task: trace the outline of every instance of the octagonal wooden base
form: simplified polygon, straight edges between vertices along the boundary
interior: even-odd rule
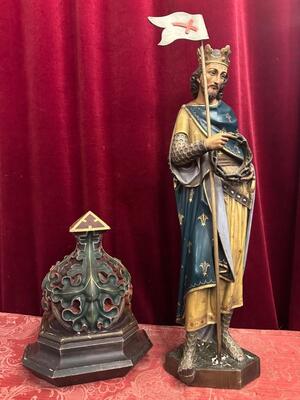
[[[29,344],[25,350],[23,358],[23,365],[28,368],[36,375],[57,386],[63,386],[113,378],[124,376],[152,346],[152,344],[144,330],[139,330],[137,323],[133,316],[127,315],[121,326],[109,332],[74,335],[66,335],[56,332],[52,329],[44,330],[42,328],[36,343]]]
[[[164,368],[165,366],[166,371],[189,386],[230,389],[240,389],[247,384],[260,376],[260,361],[257,356],[244,349],[243,350],[245,354],[245,361],[239,363],[233,360],[226,354],[222,353],[221,363],[217,363],[216,357],[211,357],[209,360],[206,353],[203,359],[201,359],[201,350],[199,353],[195,377],[192,382],[186,382],[180,378],[177,372],[178,366],[182,356],[182,350],[183,346],[179,346],[179,347],[167,353]]]

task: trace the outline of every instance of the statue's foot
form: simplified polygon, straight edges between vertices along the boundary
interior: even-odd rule
[[[179,364],[177,372],[180,380],[187,384],[191,384],[195,377],[195,365],[197,345],[197,334],[194,332],[187,332],[187,336],[183,351],[183,355]]]
[[[245,356],[243,351],[240,346],[236,343],[229,333],[228,331],[223,333],[223,338],[222,336],[223,342],[223,346],[226,351],[229,355],[231,357],[235,360],[239,362],[241,362],[245,360]]]
[[[195,370],[193,369],[185,369],[187,370],[182,370],[180,373],[178,372],[179,379],[184,383],[188,385],[192,384],[195,378]]]
[[[189,360],[183,357],[180,362],[178,368],[178,375],[181,381],[183,381],[185,383],[189,384],[193,382],[195,377],[195,363],[191,360]]]

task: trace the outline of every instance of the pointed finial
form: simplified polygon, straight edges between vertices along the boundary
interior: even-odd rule
[[[69,232],[75,233],[80,232],[101,231],[106,231],[112,229],[95,214],[91,211],[89,211],[86,213],[71,225],[69,229]]]

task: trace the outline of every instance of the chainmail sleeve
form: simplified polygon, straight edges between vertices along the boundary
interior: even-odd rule
[[[190,144],[186,134],[182,133],[176,133],[173,139],[171,150],[171,161],[174,165],[179,166],[184,166],[189,164],[196,159],[204,154],[207,150],[206,145],[205,147],[204,141],[198,141],[194,143]]]

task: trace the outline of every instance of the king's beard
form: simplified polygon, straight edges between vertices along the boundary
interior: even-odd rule
[[[210,103],[219,98],[219,94],[221,89],[219,86],[218,90],[214,89],[209,87],[208,89],[208,93],[209,103]]]
[[[208,95],[209,103],[213,102],[217,97],[218,95],[218,91],[215,96],[215,94],[210,94]]]
[[[219,93],[220,95],[221,87],[219,90],[215,90],[208,88],[208,97],[209,103],[211,103],[215,100],[219,98]],[[200,87],[201,89],[201,91],[203,94],[204,97],[204,88],[202,84]]]

